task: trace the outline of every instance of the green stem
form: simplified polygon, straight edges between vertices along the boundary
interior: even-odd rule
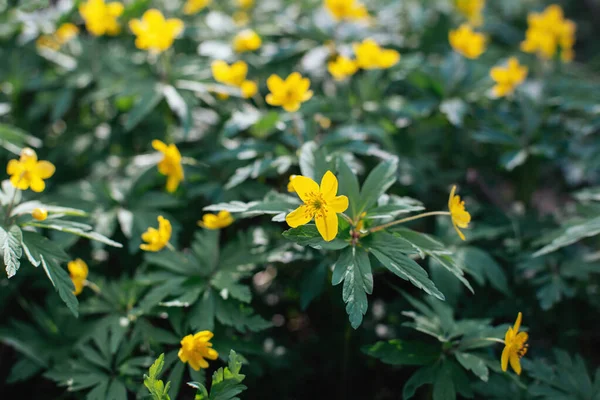
[[[167,242],[166,247],[170,250],[174,252],[178,251],[174,248],[174,246],[169,242]]]
[[[344,213],[341,213],[341,215],[346,221],[350,223],[350,225],[354,226],[355,224],[355,222],[348,216]]]
[[[304,141],[302,133],[300,129],[300,117],[298,113],[297,112],[292,114],[293,130],[297,137],[300,145],[301,147],[304,143]]]
[[[378,226],[369,229],[369,232],[372,233],[388,228],[392,226],[404,223],[418,219],[430,216],[445,215],[451,215],[451,213],[446,211],[437,211],[433,212],[429,212],[409,217],[400,220],[394,221]]]

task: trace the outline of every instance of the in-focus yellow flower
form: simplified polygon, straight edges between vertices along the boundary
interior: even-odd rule
[[[166,188],[168,192],[172,193],[176,191],[181,181],[184,181],[184,172],[181,161],[182,159],[181,155],[175,144],[171,144],[167,145],[163,142],[159,140],[152,140],[152,147],[164,155],[163,159],[157,165],[160,174],[167,176],[167,184]]]
[[[168,245],[172,232],[172,227],[170,221],[166,219],[162,216],[159,216],[158,219],[159,224],[158,229],[151,227],[148,228],[147,231],[142,234],[142,239],[145,243],[140,245],[140,249],[147,251],[153,252],[157,252],[161,250]]]
[[[82,291],[89,272],[88,266],[82,259],[78,258],[78,259],[68,262],[68,268],[70,277],[74,285],[74,294],[79,295]]]
[[[515,57],[511,57],[508,61],[507,67],[493,67],[490,72],[490,76],[496,83],[493,89],[494,95],[500,97],[506,96],[513,93],[516,87],[523,83],[528,73],[528,67],[520,65],[518,59]]]
[[[250,98],[254,96],[258,91],[258,86],[256,82],[248,80],[245,80],[240,86],[241,91],[244,98]]]
[[[456,195],[455,196],[456,186],[453,186],[450,195],[448,202],[448,207],[451,215],[451,219],[454,227],[459,236],[463,240],[465,240],[465,236],[458,228],[467,228],[471,220],[470,214],[466,211],[464,201],[461,201],[460,196]]]
[[[120,25],[117,20],[124,10],[123,4],[118,2],[111,2],[106,4],[104,0],[88,0],[87,2],[83,3],[79,6],[79,13],[84,20],[86,25],[86,29],[93,35],[97,36],[108,35],[117,35],[120,31]]]
[[[320,186],[313,180],[307,177],[301,176],[294,177],[291,181],[294,189],[304,204],[299,207],[286,216],[286,222],[293,228],[306,224],[314,218],[318,230],[322,237],[326,241],[330,241],[334,239],[338,232],[338,218],[337,213],[343,213],[348,207],[348,198],[343,195],[337,196],[338,184],[338,180],[331,171],[327,171],[321,181]]]
[[[184,23],[179,19],[174,18],[170,19],[165,19],[162,13],[156,9],[150,9],[145,12],[141,19],[134,19],[129,22],[129,26],[131,30],[137,37],[135,43],[136,47],[142,50],[147,50],[156,53],[160,53],[170,48],[176,37],[184,30]]]
[[[48,216],[48,211],[44,208],[35,208],[32,212],[32,216],[35,220],[42,221],[46,220]]]
[[[213,0],[187,0],[184,6],[183,12],[187,15],[191,15],[195,14],[199,12],[213,2],[211,1]]]
[[[325,0],[324,3],[325,7],[331,14],[336,21],[345,20],[353,20],[365,18],[369,16],[368,12],[365,6],[361,3],[354,0]]]
[[[38,161],[36,152],[30,148],[25,148],[21,151],[19,160],[10,160],[7,165],[7,174],[11,175],[10,182],[14,187],[23,190],[30,189],[35,192],[42,192],[45,188],[44,180],[49,178],[55,173],[55,166],[48,161]]]
[[[296,191],[293,186],[292,181],[297,175],[292,175],[289,177],[289,181],[287,185],[287,191],[291,193],[295,193]]]
[[[528,27],[525,40],[521,44],[521,50],[528,53],[534,53],[544,59],[551,59],[556,53],[559,46],[561,49],[561,59],[566,62],[571,61],[574,56],[573,48],[575,41],[575,36],[576,26],[571,20],[565,19],[562,8],[557,5],[551,5],[545,9],[542,13],[530,13],[528,17]]]
[[[236,11],[232,16],[232,18],[236,26],[241,27],[247,25],[250,21],[250,17],[247,12],[243,11]]]
[[[234,220],[229,211],[221,210],[217,215],[209,213],[204,215],[202,221],[198,221],[198,225],[204,228],[209,229],[221,229],[226,227],[232,224]]]
[[[178,353],[179,359],[184,363],[189,363],[190,367],[197,371],[201,368],[206,369],[209,365],[206,359],[215,360],[219,357],[217,351],[213,349],[210,340],[214,335],[211,331],[205,330],[192,335],[191,334],[184,337],[181,341],[181,348]]]
[[[400,59],[400,55],[397,51],[390,49],[382,49],[373,39],[366,39],[361,43],[354,43],[353,47],[356,58],[356,64],[363,69],[385,69],[390,68],[396,64],[397,64]]]
[[[236,0],[237,7],[244,9],[247,9],[251,8],[254,4],[254,0]]]
[[[267,95],[266,102],[271,105],[283,107],[287,112],[294,112],[300,109],[301,103],[308,101],[313,96],[313,92],[309,90],[310,86],[310,78],[303,78],[301,74],[297,72],[293,72],[287,77],[285,81],[280,77],[276,75],[271,75],[267,80],[267,86],[271,93]]]
[[[460,13],[464,15],[468,20],[470,24],[474,26],[478,26],[482,25],[483,21],[483,10],[485,6],[485,0],[456,0],[456,6]]]
[[[506,343],[501,356],[501,367],[506,373],[509,362],[513,370],[519,375],[521,374],[521,368],[520,359],[527,353],[528,347],[526,343],[528,339],[528,334],[525,332],[519,332],[522,319],[522,314],[520,311],[513,327],[509,327],[506,333],[504,342]]]
[[[485,51],[486,45],[486,38],[484,34],[476,32],[474,32],[471,26],[467,24],[463,24],[457,29],[449,32],[449,41],[453,49],[458,53],[470,59],[477,59]]]
[[[328,70],[335,80],[341,81],[345,79],[350,76],[354,75],[358,69],[357,63],[353,60],[349,58],[339,55],[335,60],[328,63]]]
[[[254,30],[247,29],[240,32],[234,37],[233,41],[233,45],[234,51],[239,53],[244,52],[254,51],[260,48],[262,44],[262,41],[260,37]]]
[[[211,68],[214,79],[218,82],[238,87],[246,80],[248,68],[247,64],[243,61],[238,61],[229,66],[225,61],[217,60],[211,64]]]

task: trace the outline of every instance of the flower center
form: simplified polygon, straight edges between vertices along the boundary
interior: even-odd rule
[[[310,192],[308,196],[309,198],[305,204],[307,205],[307,212],[314,215],[316,214],[317,217],[323,215],[327,212],[327,203],[323,197],[321,193]]]

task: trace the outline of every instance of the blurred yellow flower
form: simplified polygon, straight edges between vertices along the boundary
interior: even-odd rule
[[[140,249],[147,251],[153,252],[157,252],[161,250],[168,245],[172,232],[172,227],[170,221],[166,219],[162,216],[158,216],[158,221],[159,225],[157,229],[153,227],[149,227],[146,232],[141,235],[142,239],[145,243],[140,245]]]
[[[356,58],[356,64],[363,69],[385,69],[390,68],[399,62],[400,58],[400,54],[396,51],[391,49],[382,49],[373,39],[366,39],[361,43],[354,43],[353,47]]]
[[[236,11],[232,16],[232,18],[236,26],[240,27],[248,24],[250,20],[250,18],[247,12],[243,11]]]
[[[187,0],[184,6],[183,12],[187,15],[192,15],[197,13],[203,9],[207,6],[212,3],[212,0]]]
[[[36,47],[39,49],[44,48],[48,48],[54,50],[58,50],[61,46],[53,35],[41,35],[36,41]]]
[[[449,32],[449,40],[452,47],[456,52],[470,59],[477,59],[485,51],[486,43],[486,38],[484,34],[476,32],[474,32],[471,26],[467,24],[463,24],[457,29]]]
[[[471,220],[470,214],[466,211],[464,201],[461,201],[460,196],[456,195],[455,196],[456,186],[453,186],[450,195],[448,202],[448,206],[450,213],[452,222],[455,229],[461,239],[465,241],[465,236],[458,228],[467,228]]]
[[[243,52],[247,52],[256,50],[261,47],[262,41],[259,35],[255,31],[247,29],[240,32],[234,37],[233,41],[233,45],[234,51],[239,53]]]
[[[552,59],[560,46],[561,50],[561,59],[566,62],[571,61],[574,56],[573,48],[575,41],[576,26],[571,20],[565,19],[562,8],[557,5],[551,5],[545,9],[542,13],[530,13],[528,17],[528,27],[525,40],[521,44],[521,50],[528,53],[534,53],[544,59]]]
[[[78,259],[68,262],[68,270],[72,281],[74,285],[74,294],[79,295],[82,291],[89,272],[88,266],[82,259],[78,258]]]
[[[331,127],[332,123],[331,119],[327,118],[322,114],[319,113],[315,114],[314,119],[319,125],[322,129],[328,129]]]
[[[348,207],[348,198],[343,195],[337,196],[338,184],[338,180],[331,171],[327,171],[321,181],[320,186],[313,180],[307,177],[301,176],[294,177],[291,181],[292,186],[304,204],[299,207],[286,216],[286,222],[293,228],[306,224],[314,218],[318,230],[322,237],[326,241],[330,241],[334,239],[338,232],[338,218],[337,213],[343,213]]]
[[[297,72],[293,72],[287,77],[285,81],[280,77],[276,75],[271,75],[267,80],[267,85],[271,93],[267,95],[266,100],[267,103],[274,106],[281,106],[285,111],[294,112],[300,109],[301,103],[308,101],[313,96],[313,92],[309,90],[310,86],[310,79],[303,78],[301,74]]]
[[[506,372],[508,367],[509,361],[513,370],[519,375],[521,374],[521,368],[520,359],[527,353],[528,347],[526,343],[528,339],[528,334],[525,332],[519,332],[522,319],[522,313],[519,311],[517,319],[513,327],[509,327],[506,333],[504,342],[505,344],[501,357],[501,367],[504,372]]]
[[[328,70],[335,80],[341,81],[350,76],[354,75],[358,69],[357,63],[353,60],[349,58],[339,55],[335,60],[328,63]]]
[[[160,53],[170,48],[176,37],[184,30],[184,23],[179,19],[174,18],[170,19],[165,19],[162,13],[156,9],[150,9],[145,12],[141,19],[134,19],[129,22],[129,26],[131,30],[137,37],[135,43],[137,48],[156,53]]]
[[[291,193],[295,193],[296,192],[292,183],[292,180],[298,175],[292,175],[289,177],[289,181],[287,185],[287,191]]]
[[[65,44],[75,37],[76,37],[79,32],[77,26],[71,23],[63,23],[55,32],[53,35],[43,35],[38,38],[36,42],[36,46],[41,48],[45,47],[50,48],[54,50],[58,50],[61,46]]]
[[[209,229],[221,229],[226,227],[232,224],[234,220],[229,211],[221,210],[217,215],[209,213],[204,215],[202,221],[198,221],[198,225],[204,228]]]
[[[209,364],[205,359],[215,360],[219,357],[217,351],[213,349],[210,340],[214,335],[211,331],[205,330],[192,335],[191,334],[184,337],[180,342],[181,348],[178,353],[179,359],[184,363],[189,363],[190,367],[197,371],[202,368],[204,369],[208,368]]]
[[[464,15],[468,20],[470,24],[474,26],[478,26],[482,25],[483,21],[483,10],[485,7],[485,0],[456,0],[456,6],[460,13]]]
[[[211,65],[212,74],[214,79],[218,82],[238,87],[241,86],[246,79],[248,68],[247,64],[243,61],[238,61],[229,66],[225,61],[219,60],[215,60]]]
[[[240,86],[241,91],[244,98],[250,98],[254,96],[258,91],[258,86],[256,82],[248,80],[245,80]]]
[[[528,67],[520,65],[518,59],[515,57],[511,57],[508,61],[507,67],[493,67],[490,72],[490,76],[496,83],[493,89],[494,95],[498,97],[502,97],[513,93],[516,87],[523,83],[528,73]]]
[[[44,208],[35,208],[32,212],[32,216],[35,220],[42,221],[46,220],[48,215],[48,211]]]
[[[237,7],[244,9],[247,9],[251,8],[254,4],[254,0],[236,0]]]
[[[37,154],[30,148],[25,148],[21,151],[19,160],[10,160],[7,165],[7,174],[11,175],[10,182],[14,187],[23,190],[30,189],[35,192],[42,192],[45,188],[44,180],[49,178],[55,173],[55,166],[48,161],[38,161]]]
[[[355,0],[325,0],[324,3],[325,7],[331,14],[336,21],[345,20],[343,19],[352,20],[367,18],[369,15],[365,5]]]
[[[109,35],[117,35],[120,31],[120,26],[117,19],[124,11],[124,7],[122,3],[116,2],[111,2],[106,4],[104,0],[88,0],[87,2],[83,3],[79,6],[79,13],[85,22],[86,28],[91,34],[96,36]]]
[[[159,140],[152,140],[152,147],[164,155],[163,159],[158,164],[158,169],[160,174],[167,176],[167,184],[166,188],[168,192],[172,193],[176,191],[181,181],[184,181],[184,172],[181,161],[182,159],[181,155],[175,144],[166,145],[165,143]]]

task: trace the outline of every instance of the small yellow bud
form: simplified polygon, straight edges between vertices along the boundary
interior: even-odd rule
[[[44,208],[35,208],[32,212],[32,216],[35,220],[42,221],[46,220],[48,215],[48,211]]]

